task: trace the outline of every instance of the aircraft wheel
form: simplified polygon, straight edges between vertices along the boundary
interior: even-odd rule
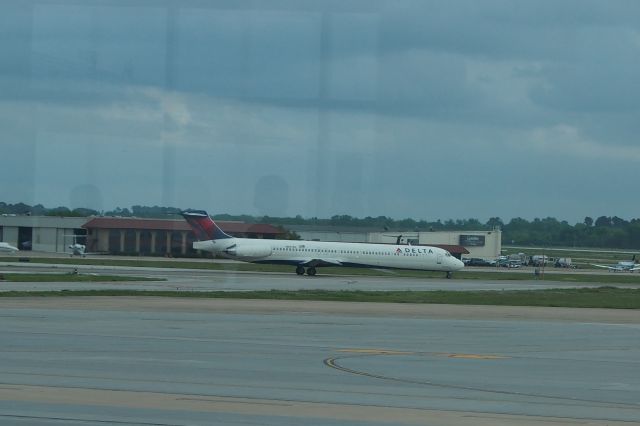
[[[448,273],[447,271],[446,277],[447,279],[451,279],[452,277],[452,273],[450,270]]]
[[[305,271],[304,267],[300,266],[297,266],[296,269],[296,274],[299,275],[304,275]]]
[[[315,267],[309,267],[307,270],[307,274],[310,276],[315,276],[317,271]]]

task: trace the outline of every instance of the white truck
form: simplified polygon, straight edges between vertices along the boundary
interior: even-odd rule
[[[562,268],[572,268],[576,267],[572,264],[572,259],[567,257],[563,257],[565,258],[557,258],[554,264],[555,267]]]

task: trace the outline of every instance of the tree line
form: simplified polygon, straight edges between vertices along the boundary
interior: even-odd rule
[[[47,208],[40,204],[32,206],[23,203],[9,204],[4,202],[0,202],[0,214],[32,215],[37,216],[79,217],[99,216],[114,217],[164,218],[172,216],[179,217],[181,209],[172,207],[163,207],[155,206],[151,207],[135,205],[131,209],[118,207],[113,210],[105,211],[99,211],[87,208],[79,208],[71,209],[63,206],[52,208]]]
[[[567,222],[551,217],[529,220],[518,217],[505,222],[500,217],[493,217],[485,222],[473,218],[428,221],[409,218],[397,220],[384,216],[358,218],[347,215],[335,215],[330,218],[281,217],[219,214],[213,217],[219,220],[236,220],[248,223],[265,223],[286,228],[291,225],[336,226],[340,227],[361,228],[373,231],[421,232],[457,230],[485,230],[502,229],[502,244],[530,246],[594,247],[605,248],[640,249],[640,219],[626,220],[616,216],[585,217],[583,221],[572,225]],[[180,209],[175,207],[147,206],[135,206],[100,212],[86,208],[70,209],[66,207],[46,208],[40,204],[32,206],[23,203],[11,204],[0,202],[0,214],[67,216],[77,217],[98,216],[154,218],[179,218]]]

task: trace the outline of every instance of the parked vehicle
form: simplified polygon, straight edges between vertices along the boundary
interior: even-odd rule
[[[520,266],[524,266],[529,264],[530,262],[530,257],[524,253],[518,253],[516,254],[511,254],[508,256],[508,260],[511,261],[518,261],[520,264]]]
[[[547,264],[549,260],[548,256],[544,255],[533,255],[532,257],[531,255],[530,263],[532,266],[536,266],[536,267],[545,265]]]
[[[500,256],[497,260],[495,264],[495,266],[500,267],[506,267],[509,261],[509,258],[506,256]]]
[[[506,265],[507,268],[520,268],[522,265],[521,261],[517,260],[509,260]]]
[[[464,261],[465,265],[470,266],[491,266],[493,265],[492,261],[487,260],[479,258],[471,258],[467,259],[464,259]]]
[[[575,265],[572,264],[572,259],[570,258],[559,258],[555,260],[554,266],[558,268],[575,268]]]

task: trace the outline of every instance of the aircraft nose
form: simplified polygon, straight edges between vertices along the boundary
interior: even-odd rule
[[[454,258],[454,266],[456,270],[460,270],[464,268],[464,264],[461,260]]]

